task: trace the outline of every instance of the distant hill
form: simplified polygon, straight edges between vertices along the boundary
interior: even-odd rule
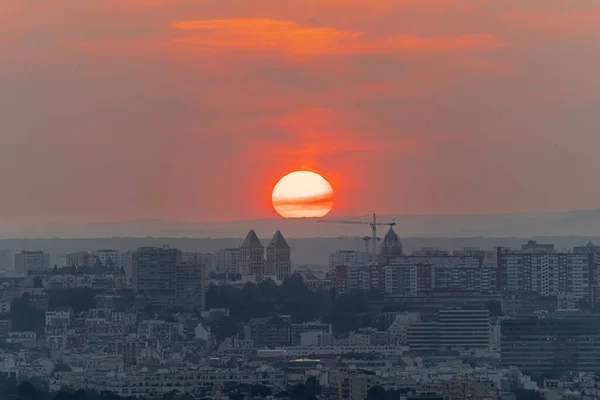
[[[178,237],[201,238],[224,238],[243,237],[249,229],[254,229],[260,236],[269,237],[278,229],[282,231],[286,237],[305,238],[365,235],[370,233],[369,226],[334,224],[319,224],[313,219],[260,219],[256,220],[220,222],[181,222],[161,220],[139,220],[110,223],[81,223],[75,224],[59,223],[9,227],[5,226],[0,228],[0,238],[94,238],[117,237]],[[381,220],[395,220],[397,224],[396,230],[402,237],[520,237],[543,236],[568,236],[572,235],[591,236],[600,235],[600,210],[584,210],[555,213],[531,213],[488,215],[382,215]]]

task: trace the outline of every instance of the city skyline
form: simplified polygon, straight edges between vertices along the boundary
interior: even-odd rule
[[[184,0],[56,2],[45,4],[27,0],[4,5],[0,44],[5,61],[0,69],[2,124],[0,143],[6,154],[0,159],[0,181],[5,189],[0,200],[0,223],[111,221],[151,218],[193,221],[267,218],[277,216],[270,203],[271,190],[281,176],[298,169],[314,169],[331,182],[337,197],[332,215],[359,215],[371,213],[459,214],[590,209],[600,203],[600,189],[593,183],[600,161],[591,152],[600,145],[595,107],[599,100],[597,63],[600,43],[600,9],[593,0],[484,2],[435,0],[323,1],[318,3],[232,0],[211,4]]]

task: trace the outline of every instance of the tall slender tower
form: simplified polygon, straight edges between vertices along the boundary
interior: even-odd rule
[[[240,259],[239,263],[240,267],[240,273],[244,275],[265,275],[265,268],[264,247],[254,231],[255,230],[250,230],[240,248]]]
[[[287,242],[279,230],[277,231],[267,247],[266,266],[267,275],[276,275],[277,280],[283,280],[291,274],[291,249]]]

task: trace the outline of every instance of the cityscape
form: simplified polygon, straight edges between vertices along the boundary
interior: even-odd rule
[[[522,399],[537,395],[591,398],[598,393],[597,377],[600,372],[600,298],[600,247],[590,242],[561,252],[552,244],[527,241],[519,248],[464,248],[451,251],[425,247],[407,254],[392,222],[389,227],[375,251],[365,236],[365,250],[333,250],[322,271],[294,264],[293,250],[280,230],[264,243],[252,229],[238,247],[221,249],[213,253],[183,252],[170,246],[137,248],[127,251],[103,249],[65,254],[66,265],[50,265],[50,254],[40,251],[2,252],[2,276],[0,280],[0,338],[2,345],[0,371],[6,379],[36,384],[37,390],[53,393],[70,388],[91,393],[109,392],[124,398],[237,398],[250,397],[305,398],[312,396],[343,399],[440,397],[446,399]]]
[[[600,167],[600,0],[0,0],[0,400],[600,400],[600,185],[596,184]]]

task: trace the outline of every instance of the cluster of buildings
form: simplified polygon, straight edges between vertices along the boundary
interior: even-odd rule
[[[238,248],[222,249],[214,253],[186,253],[170,247],[141,247],[134,251],[101,250],[68,254],[64,268],[51,267],[47,252],[25,251],[14,255],[15,276],[0,278],[0,373],[11,378],[44,380],[53,391],[68,387],[112,392],[124,396],[159,398],[175,390],[192,395],[226,399],[235,386],[261,384],[276,393],[308,379],[316,379],[322,387],[322,398],[362,400],[373,386],[402,392],[406,400],[423,397],[451,400],[513,400],[516,388],[542,390],[564,397],[597,398],[600,394],[597,383],[600,372],[600,314],[594,313],[600,284],[600,247],[590,244],[562,253],[552,246],[529,241],[519,250],[500,248],[489,251],[467,248],[451,252],[426,247],[407,255],[397,234],[391,228],[382,241],[380,255],[375,261],[362,251],[336,251],[329,256],[329,273],[320,277],[307,268],[292,268],[291,248],[279,230],[266,247],[251,230]],[[370,322],[366,326],[346,331],[334,330],[330,320],[293,322],[291,315],[274,315],[242,321],[230,337],[218,341],[216,329],[230,318],[228,309],[207,309],[206,298],[208,284],[241,284],[271,279],[278,284],[293,273],[299,273],[312,291],[332,290],[337,297],[359,290],[376,290],[384,296],[372,301],[356,317]],[[84,310],[50,306],[49,295],[54,289],[95,288],[94,306]],[[13,329],[11,306],[26,295],[28,306],[43,316],[43,326],[33,330]],[[546,378],[534,381],[528,375]]]
[[[557,251],[553,245],[529,241],[519,249],[499,248],[487,251],[476,248],[466,248],[452,252],[431,248],[424,248],[405,255],[398,235],[390,228],[383,241],[379,258],[376,262],[365,261],[365,253],[357,251],[340,251],[331,254],[329,264],[332,270],[330,281],[338,296],[353,290],[374,288],[390,297],[407,297],[425,295],[434,292],[453,290],[484,294],[520,294],[529,293],[544,297],[560,297],[573,302],[583,299],[591,305],[597,304],[600,287],[600,247],[589,243],[585,246],[579,246],[568,252]]]

